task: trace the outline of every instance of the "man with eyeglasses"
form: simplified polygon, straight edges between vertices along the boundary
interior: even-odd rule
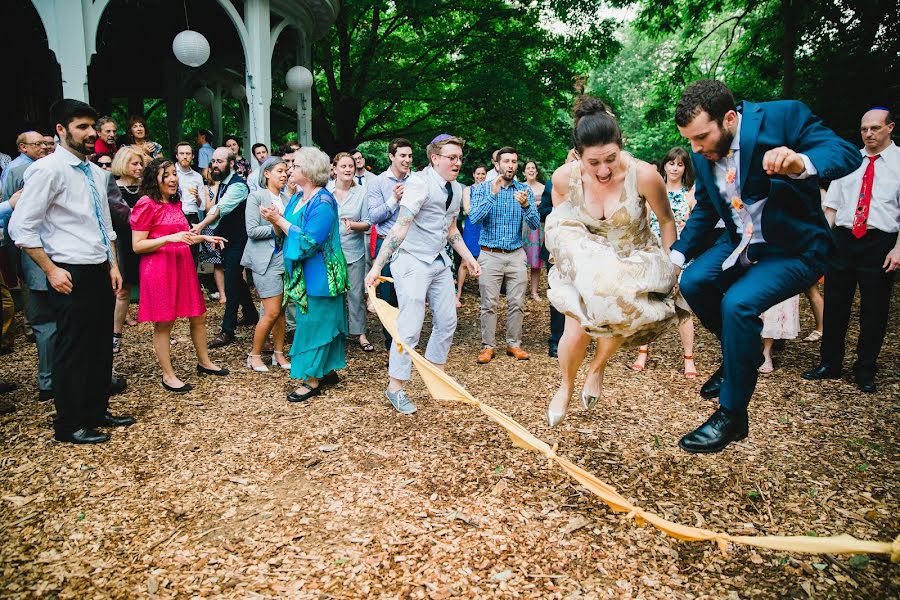
[[[492,181],[487,181],[472,188],[469,218],[471,223],[481,223],[482,228],[479,241],[481,252],[478,258],[483,274],[479,281],[481,300],[480,324],[482,340],[482,350],[477,359],[478,364],[487,364],[495,357],[497,312],[501,290],[505,282],[507,301],[506,354],[518,360],[527,360],[531,357],[521,346],[521,338],[525,298],[528,281],[528,270],[523,243],[523,224],[534,231],[541,226],[533,192],[527,184],[517,181],[518,154],[513,147],[503,147],[497,151],[498,176]]]
[[[404,390],[402,385],[411,378],[412,361],[409,355],[398,348],[414,348],[418,343],[425,317],[426,299],[432,311],[432,331],[424,354],[425,358],[442,370],[446,364],[457,322],[455,284],[451,272],[451,261],[444,248],[449,243],[460,256],[474,277],[480,275],[480,268],[463,241],[456,224],[462,197],[462,186],[456,181],[463,159],[464,140],[442,133],[427,146],[430,166],[408,178],[399,209],[399,217],[382,246],[365,281],[366,288],[374,285],[384,266],[390,261],[399,307],[397,322],[398,344],[391,345],[389,363],[389,384],[385,394],[395,409],[402,414],[414,414],[416,407]]]
[[[24,172],[24,169],[36,160],[45,156],[49,153],[44,142],[43,135],[36,131],[27,131],[22,133],[16,138],[16,144],[20,155],[13,159],[0,175],[0,185],[4,185],[4,190],[6,190],[6,182],[10,177],[13,172],[17,172],[20,178]],[[20,189],[21,185],[16,188]]]

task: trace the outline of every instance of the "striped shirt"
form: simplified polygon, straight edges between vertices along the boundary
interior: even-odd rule
[[[481,223],[482,227],[479,244],[486,247],[505,250],[514,250],[523,246],[523,221],[530,229],[537,230],[540,225],[540,218],[536,208],[534,195],[529,186],[523,182],[514,181],[507,187],[501,186],[497,196],[491,193],[492,182],[487,182],[471,187],[471,208],[469,216],[470,223]],[[528,191],[528,208],[523,208],[513,195],[518,191]]]

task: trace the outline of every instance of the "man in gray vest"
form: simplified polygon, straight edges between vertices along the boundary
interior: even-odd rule
[[[385,264],[390,261],[399,308],[397,327],[399,338],[397,342],[410,349],[418,344],[425,315],[426,299],[431,307],[433,326],[424,357],[442,370],[446,363],[457,322],[455,288],[450,269],[452,263],[444,249],[448,242],[460,256],[473,276],[480,276],[480,267],[464,243],[456,225],[463,189],[456,181],[463,159],[464,140],[442,133],[426,147],[431,166],[408,177],[399,207],[399,217],[384,242],[364,282],[367,288],[374,285]],[[410,379],[412,364],[409,354],[400,352],[396,344],[390,348],[389,369],[389,386],[385,393],[394,408],[402,414],[413,414],[417,409],[403,389],[404,383]]]

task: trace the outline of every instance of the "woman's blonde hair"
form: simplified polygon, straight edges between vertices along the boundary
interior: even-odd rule
[[[116,153],[112,161],[111,170],[112,174],[116,177],[130,176],[128,170],[128,166],[131,161],[132,156],[137,155],[142,159],[142,164],[145,168],[149,162],[149,157],[129,144],[120,148]]]
[[[323,188],[329,180],[331,164],[328,155],[319,149],[312,147],[303,147],[294,152],[294,169],[299,169],[301,173],[315,185]]]

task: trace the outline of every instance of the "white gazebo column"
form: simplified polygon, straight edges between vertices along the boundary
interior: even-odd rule
[[[47,35],[49,48],[53,52],[60,66],[63,90],[63,97],[89,102],[87,67],[96,51],[96,36],[100,18],[110,0],[31,0],[39,15]]]
[[[268,146],[271,142],[270,123],[270,109],[272,93],[271,67],[270,14],[269,0],[245,0],[244,21],[248,35],[245,47],[245,56],[247,69],[246,82],[247,103],[249,111],[249,122],[248,127],[252,143],[261,142]]]

